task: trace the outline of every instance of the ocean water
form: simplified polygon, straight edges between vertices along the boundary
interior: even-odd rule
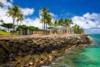
[[[70,54],[70,55],[65,54],[65,56],[63,56],[63,58],[61,60],[57,61],[55,65],[51,66],[54,67],[100,67],[100,34],[93,34],[89,35],[93,40],[92,46],[86,48],[78,54],[77,51],[74,51],[74,54]]]
[[[80,62],[75,64],[77,64],[77,67],[100,67],[100,48],[96,48],[98,47],[94,48],[96,47],[92,48],[87,48],[85,49],[86,51],[82,53],[81,54],[85,55],[87,58],[79,60]]]
[[[94,42],[91,44],[94,45],[85,49],[84,50],[81,54],[80,52],[81,56],[85,56],[85,58],[78,61],[80,62],[75,64],[77,64],[77,67],[100,67],[100,34],[92,34],[91,33],[90,38],[91,36]]]

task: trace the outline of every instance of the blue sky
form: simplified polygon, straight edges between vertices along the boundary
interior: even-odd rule
[[[95,12],[96,13],[100,13],[100,0],[15,0],[12,2],[16,5],[18,5],[24,8],[34,8],[35,10],[34,14],[30,17],[37,17],[40,9],[44,7],[46,7],[52,12],[56,15],[59,17],[57,18],[63,18],[61,17],[65,18],[69,18],[72,17],[76,15],[80,16],[84,14],[84,13],[91,12],[89,13]]]
[[[85,30],[87,29],[88,34],[89,32],[92,33],[90,32],[95,33],[100,33],[100,0],[0,0],[0,2],[5,6],[2,8],[0,8],[0,20],[2,20],[6,22],[6,21],[10,23],[12,22],[12,17],[7,16],[7,11],[8,11],[7,7],[11,7],[15,5],[18,5],[20,8],[22,12],[25,17],[25,18],[22,23],[22,24],[26,25],[30,26],[29,25],[37,27],[42,28],[43,24],[39,22],[41,21],[40,20],[39,11],[40,9],[45,7],[48,8],[51,13],[53,17],[52,19],[54,20],[52,21],[53,23],[55,19],[64,18],[70,18],[72,21],[74,26],[74,24],[76,24],[85,29]]]

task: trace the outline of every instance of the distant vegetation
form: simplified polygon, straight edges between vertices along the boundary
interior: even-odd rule
[[[43,23],[43,30],[47,30],[48,28],[52,29],[57,27],[58,26],[62,26],[66,28],[67,30],[68,28],[71,29],[69,28],[73,29],[74,33],[79,34],[84,32],[85,31],[81,28],[79,27],[81,26],[75,25],[72,27],[71,26],[73,23],[71,19],[66,18],[62,19],[64,18],[59,19],[55,19],[53,22],[53,18],[50,11],[46,8],[42,8],[40,12],[41,17],[40,20],[41,18],[41,23]],[[20,32],[20,28],[22,30],[27,30],[27,29],[32,31],[36,31],[40,30],[36,27],[32,26],[21,25],[22,21],[26,18],[25,17],[18,6],[14,6],[12,7],[7,11],[8,15],[12,17],[14,19],[12,21],[14,22],[9,23],[3,22],[3,20],[0,21],[2,23],[1,26],[7,29],[7,32],[18,33],[19,30]],[[17,22],[17,24],[14,23]]]
[[[11,28],[12,29],[14,26],[12,23],[2,23],[1,26],[6,28],[8,31],[9,33]]]

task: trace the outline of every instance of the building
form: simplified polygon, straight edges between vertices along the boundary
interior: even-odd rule
[[[52,29],[50,29],[51,33],[60,34],[73,34],[74,32],[72,28],[62,26],[58,26]]]

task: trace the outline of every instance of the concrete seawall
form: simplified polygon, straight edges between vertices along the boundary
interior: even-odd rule
[[[9,63],[10,65],[11,63],[14,67],[21,67],[22,64],[22,67],[24,67],[23,65],[27,64],[26,66],[30,64],[30,60],[29,63],[27,59],[27,62],[22,62],[25,61],[25,57],[30,56],[31,58],[36,55],[42,55],[45,57],[49,57],[49,62],[50,62],[54,59],[53,58],[59,55],[57,55],[59,53],[56,52],[59,52],[57,51],[64,52],[61,50],[63,50],[74,45],[79,46],[81,44],[89,44],[90,42],[89,38],[87,36],[83,35],[78,35],[76,36],[59,37],[26,37],[28,36],[24,37],[17,37],[13,38],[5,37],[0,39],[0,59],[1,59],[0,61],[1,65],[7,65]],[[39,67],[43,64],[49,64],[45,62],[48,61],[43,59],[43,57],[41,60],[41,57],[42,56],[38,57],[38,61],[36,61],[36,59],[31,61],[32,66],[33,65],[32,67]],[[49,54],[53,54],[51,53],[58,53],[57,54],[53,56],[51,56],[52,59],[50,61],[50,57],[50,56],[47,55]],[[20,57],[24,59],[24,60],[19,61],[18,57]],[[3,63],[7,63],[7,64],[5,64]],[[39,59],[40,58],[40,61]],[[15,63],[12,63],[13,62]],[[35,63],[32,63],[33,62]],[[18,65],[19,63],[19,66]]]

